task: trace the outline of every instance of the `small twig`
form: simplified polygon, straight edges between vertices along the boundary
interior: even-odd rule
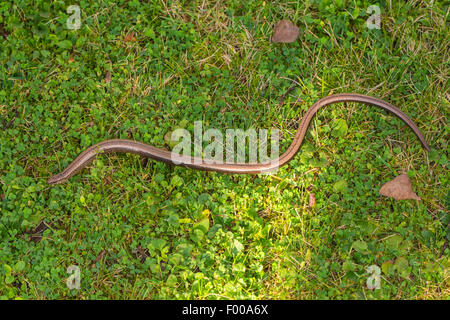
[[[287,91],[281,96],[279,102],[280,100],[280,104],[283,104],[285,99],[286,99],[286,98],[297,86],[296,84],[287,89]]]

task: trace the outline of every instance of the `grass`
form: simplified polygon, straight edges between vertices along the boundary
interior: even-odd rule
[[[448,120],[449,112],[448,4],[443,1],[380,1],[382,20],[381,30],[366,28],[368,1],[329,0],[296,2],[236,1],[80,1],[82,24],[79,30],[66,29],[67,7],[75,3],[38,1],[1,2],[0,8],[0,76],[4,77],[0,89],[0,197],[0,297],[10,299],[449,299],[450,289],[449,226]],[[49,186],[45,180],[65,167],[86,147],[109,138],[130,138],[167,149],[163,136],[181,125],[192,131],[194,121],[202,120],[204,128],[279,129],[282,137],[281,150],[287,149],[305,110],[320,97],[339,92],[357,92],[382,98],[401,108],[420,128],[433,150],[429,153],[423,150],[412,132],[398,119],[378,109],[352,103],[331,106],[316,115],[300,153],[274,175],[238,176],[193,171],[127,155],[100,156],[92,165],[63,185]],[[396,201],[378,195],[381,185],[406,171],[422,201]],[[291,44],[274,44],[269,41],[273,24],[283,18],[293,21],[301,30],[298,41]],[[373,264],[381,267],[381,289],[368,290],[366,269]],[[66,284],[68,266],[77,265],[81,272],[81,288],[69,290]],[[315,196],[316,206],[309,206],[311,194]]]

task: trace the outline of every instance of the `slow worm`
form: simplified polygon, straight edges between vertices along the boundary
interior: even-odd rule
[[[307,111],[301,121],[293,141],[286,151],[278,158],[265,163],[212,163],[203,159],[189,156],[185,156],[177,159],[177,163],[172,162],[172,152],[149,145],[135,141],[119,139],[113,140],[106,140],[90,147],[84,151],[60,173],[53,176],[48,180],[48,184],[54,184],[63,183],[76,173],[88,165],[98,154],[116,152],[133,153],[159,161],[171,164],[179,165],[198,170],[214,171],[233,174],[254,174],[272,171],[288,163],[296,154],[299,150],[305,137],[309,125],[313,117],[322,107],[341,102],[356,102],[378,107],[390,112],[402,120],[411,128],[427,151],[431,150],[419,129],[411,119],[403,112],[389,103],[376,98],[359,94],[347,94],[337,94],[325,97],[316,102]]]

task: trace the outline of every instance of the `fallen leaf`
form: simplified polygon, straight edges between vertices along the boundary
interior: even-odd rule
[[[0,194],[0,199],[2,202],[5,198],[5,195],[4,194]]]
[[[104,82],[105,81],[106,83],[110,83],[111,82],[111,78],[112,76],[111,72],[108,71],[105,76]]]
[[[413,190],[410,180],[407,174],[402,174],[394,179],[384,184],[381,188],[379,192],[380,194],[385,196],[394,198],[396,200],[412,199],[417,200],[421,200]]]
[[[42,220],[37,226],[29,231],[23,232],[30,235],[30,240],[36,243],[40,241],[42,238],[44,231],[48,229],[51,225],[52,224],[48,224]]]
[[[295,42],[299,34],[299,28],[288,20],[281,20],[275,25],[273,34],[271,40],[272,42],[277,43],[290,43]]]
[[[311,208],[315,207],[316,204],[315,195],[314,193],[310,193],[309,196],[309,208]]]

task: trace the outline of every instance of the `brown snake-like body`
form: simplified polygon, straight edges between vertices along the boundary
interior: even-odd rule
[[[323,98],[318,101],[308,110],[302,119],[293,141],[286,151],[278,158],[265,163],[213,163],[204,159],[188,156],[177,157],[177,163],[174,162],[170,151],[161,149],[142,143],[130,140],[126,140],[120,139],[103,141],[90,147],[83,152],[61,172],[51,177],[48,181],[49,184],[55,184],[64,182],[76,173],[85,167],[100,153],[122,152],[138,154],[142,156],[167,163],[183,166],[199,170],[214,171],[233,174],[254,174],[273,171],[289,162],[299,150],[304,139],[309,125],[313,117],[319,109],[328,105],[341,102],[358,102],[382,108],[392,113],[396,116],[401,119],[411,128],[427,151],[430,151],[428,144],[418,128],[410,118],[400,110],[392,105],[382,100],[373,97],[357,94],[337,94]]]

